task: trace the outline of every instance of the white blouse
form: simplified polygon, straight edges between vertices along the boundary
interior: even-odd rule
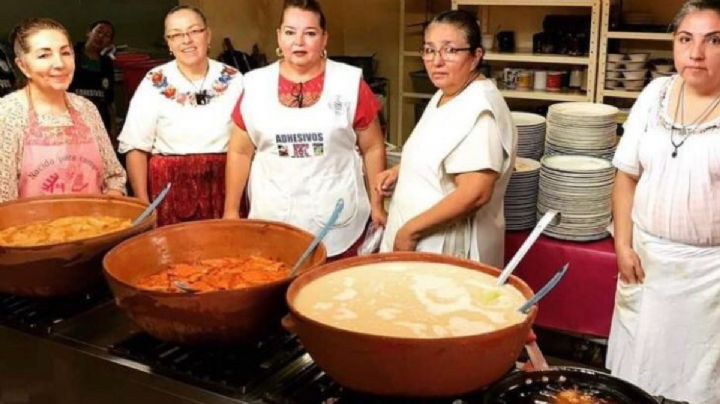
[[[206,78],[192,82],[183,76],[178,69],[175,60],[152,69],[141,82],[132,99],[122,132],[119,136],[119,151],[123,153],[136,149],[156,154],[177,155],[226,152],[232,123],[231,113],[243,89],[243,75],[235,69],[213,60],[209,60],[209,69]],[[205,89],[207,103],[199,106],[195,94]]]
[[[642,93],[634,105],[624,126],[624,132],[613,161],[614,165],[621,171],[640,177],[635,194],[632,215],[634,223],[646,232],[657,237],[684,244],[704,246],[720,246],[720,119],[688,128],[688,136],[675,157],[671,156],[674,148],[671,142],[671,131],[674,131],[674,140],[677,145],[683,138],[678,125],[674,125],[672,115],[668,109],[670,89],[678,76],[668,78],[659,78],[651,82]]]

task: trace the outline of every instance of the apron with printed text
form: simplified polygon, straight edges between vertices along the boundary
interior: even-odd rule
[[[77,111],[67,102],[71,125],[67,126],[41,126],[31,101],[29,101],[28,128],[23,143],[23,151],[19,182],[19,197],[23,198],[35,196],[78,193],[89,194],[102,193],[104,165],[98,145],[89,127],[85,124]]]

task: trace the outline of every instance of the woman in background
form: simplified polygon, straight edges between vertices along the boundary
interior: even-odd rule
[[[52,19],[41,18],[24,21],[13,30],[11,39],[16,57],[15,61],[27,84],[20,89],[0,99],[0,194],[0,202],[34,196],[79,193],[122,195],[125,190],[125,174],[116,157],[97,109],[89,100],[67,91],[74,73],[74,55],[69,35],[62,25]]]
[[[280,61],[248,73],[245,91],[233,115],[235,123],[228,156],[225,218],[237,218],[241,198],[247,182],[250,199],[250,218],[280,221],[294,225],[312,233],[318,233],[332,212],[338,199],[344,199],[344,209],[324,241],[329,256],[337,258],[355,255],[369,219],[378,224],[383,224],[386,216],[380,194],[374,191],[374,180],[386,163],[383,138],[378,121],[379,104],[362,78],[360,69],[327,59],[326,47],[328,38],[325,17],[316,0],[287,0],[284,4],[281,23],[277,31]],[[363,171],[367,173],[370,190],[366,186]]]
[[[720,95],[720,2],[707,0],[692,0],[684,5],[674,20],[673,53],[677,74],[652,81],[642,92],[629,114],[613,163],[618,168],[613,193],[614,235],[619,271],[615,308],[608,345],[607,366],[613,374],[634,383],[652,394],[695,404],[720,403],[720,250]]]
[[[400,165],[381,173],[377,181],[379,192],[393,196],[380,251],[416,251],[440,253],[476,260],[497,267],[502,267],[504,250],[504,221],[503,200],[515,159],[517,135],[508,107],[495,85],[477,71],[483,55],[479,26],[474,16],[464,11],[449,11],[436,16],[425,29],[422,56],[428,75],[438,90],[430,101],[417,125],[404,146]]]
[[[169,181],[173,184],[172,189],[158,211],[158,225],[166,225],[186,221],[223,217],[226,154],[230,133],[232,110],[242,91],[242,75],[235,69],[208,58],[211,33],[204,15],[199,9],[188,6],[178,6],[169,11],[165,19],[165,38],[174,60],[151,70],[142,81],[132,99],[126,120],[119,138],[119,152],[127,153],[126,162],[132,188],[136,196],[146,202],[157,195]]]

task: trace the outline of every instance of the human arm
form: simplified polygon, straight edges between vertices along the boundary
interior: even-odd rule
[[[223,218],[228,219],[239,219],[239,212],[242,195],[247,183],[252,161],[255,151],[255,147],[246,131],[233,124],[227,153],[226,172],[226,182],[224,211]]]
[[[471,215],[487,203],[492,197],[494,186],[499,176],[497,172],[490,170],[477,171],[455,175],[453,180],[457,188],[432,207],[410,220],[398,230],[395,240],[394,251],[414,251],[419,240],[458,219]]]
[[[631,215],[636,188],[639,178],[635,176],[618,170],[615,179],[612,196],[612,205],[614,225],[614,241],[617,258],[620,279],[627,283],[642,283],[645,275],[639,257],[632,247],[632,234],[633,224]]]
[[[142,150],[134,149],[128,152],[126,158],[127,172],[134,195],[142,201],[147,203],[149,202],[148,189],[148,165],[149,153]]]
[[[400,166],[396,165],[379,173],[376,178],[375,184],[376,192],[380,194],[384,197],[390,197],[392,194],[399,175],[399,170]]]
[[[387,216],[384,206],[384,197],[378,190],[377,182],[379,174],[384,171],[386,162],[385,155],[384,138],[381,131],[378,119],[376,117],[367,128],[358,131],[358,145],[362,153],[365,167],[367,181],[367,185],[371,206],[371,214],[373,223],[377,225],[385,225]]]
[[[0,99],[0,135],[0,168],[0,202],[4,202],[17,199],[18,195],[19,161],[18,161],[21,126],[11,126],[10,122],[6,121],[4,117],[6,113],[11,111],[6,102]]]

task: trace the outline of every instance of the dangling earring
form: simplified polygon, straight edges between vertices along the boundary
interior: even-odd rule
[[[282,51],[281,48],[277,47],[275,50],[276,56],[279,58],[283,58],[284,56]]]
[[[174,56],[173,52],[171,51],[173,50],[169,50],[169,54],[170,56]]]
[[[323,49],[322,54],[321,52],[321,56],[323,59],[327,59],[328,57],[328,53],[326,49]]]

